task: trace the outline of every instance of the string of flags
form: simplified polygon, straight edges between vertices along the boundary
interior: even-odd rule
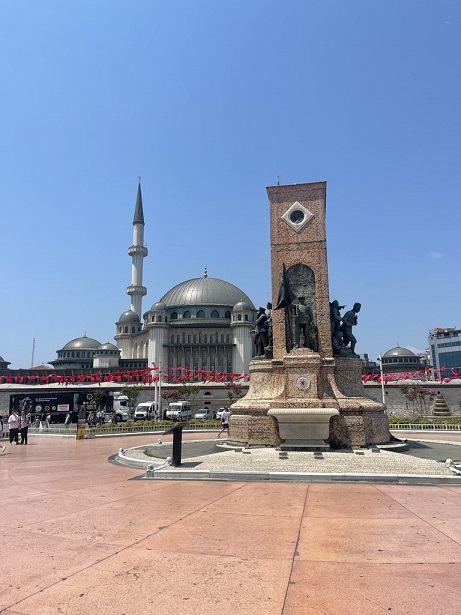
[[[70,384],[99,384],[108,382],[144,384],[149,385],[160,381],[168,383],[182,384],[204,382],[238,382],[243,383],[249,381],[249,373],[217,372],[205,370],[193,370],[181,367],[162,368],[161,374],[158,367],[142,369],[111,372],[98,372],[90,374],[66,375],[52,374],[32,374],[16,376],[0,375],[0,384],[8,383],[13,384],[56,384],[66,386]]]

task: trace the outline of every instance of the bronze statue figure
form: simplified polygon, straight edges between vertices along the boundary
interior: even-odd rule
[[[255,335],[254,341],[255,349],[255,358],[265,358],[265,350],[268,344],[268,328],[267,321],[268,319],[264,308],[260,307],[257,313],[255,327],[254,331]]]
[[[310,306],[306,305],[304,295],[297,298],[299,302],[296,309],[295,322],[295,347],[297,348],[301,347],[301,334],[303,337],[303,346],[307,348],[311,346],[310,342],[311,326],[313,323],[313,315]]]
[[[352,327],[357,325],[357,314],[361,308],[361,303],[355,303],[352,309],[346,312],[342,318],[342,323],[340,327],[340,331],[342,332],[343,339],[343,343],[345,347],[349,347],[350,342],[350,349],[351,353],[355,355],[355,346],[357,341],[355,337],[352,332]]]

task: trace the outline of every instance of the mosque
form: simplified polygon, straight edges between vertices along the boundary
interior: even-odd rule
[[[253,353],[253,337],[251,333],[255,326],[256,309],[250,298],[236,286],[226,281],[208,276],[206,268],[203,277],[181,282],[167,292],[143,314],[142,301],[148,290],[143,284],[143,260],[149,253],[144,244],[144,218],[141,187],[138,183],[133,223],[133,244],[127,249],[132,261],[132,280],[126,291],[130,298],[130,307],[120,315],[116,323],[115,344],[108,342],[102,344],[95,339],[85,336],[71,340],[57,351],[57,359],[50,361],[55,370],[64,371],[109,370],[159,368],[166,374],[178,367],[195,372],[202,371],[238,374],[246,373]]]

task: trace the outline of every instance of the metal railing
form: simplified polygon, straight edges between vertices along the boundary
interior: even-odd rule
[[[430,423],[398,423],[394,424],[389,424],[389,430],[429,430],[452,431],[461,431],[461,424]]]

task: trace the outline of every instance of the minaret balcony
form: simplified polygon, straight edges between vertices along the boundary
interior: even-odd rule
[[[128,285],[126,292],[130,295],[141,295],[143,296],[147,294],[147,288],[143,286],[134,285],[130,285],[129,287]]]
[[[135,255],[139,255],[143,257],[146,257],[148,253],[148,249],[144,246],[138,245],[133,245],[128,248],[128,254],[131,256]]]

